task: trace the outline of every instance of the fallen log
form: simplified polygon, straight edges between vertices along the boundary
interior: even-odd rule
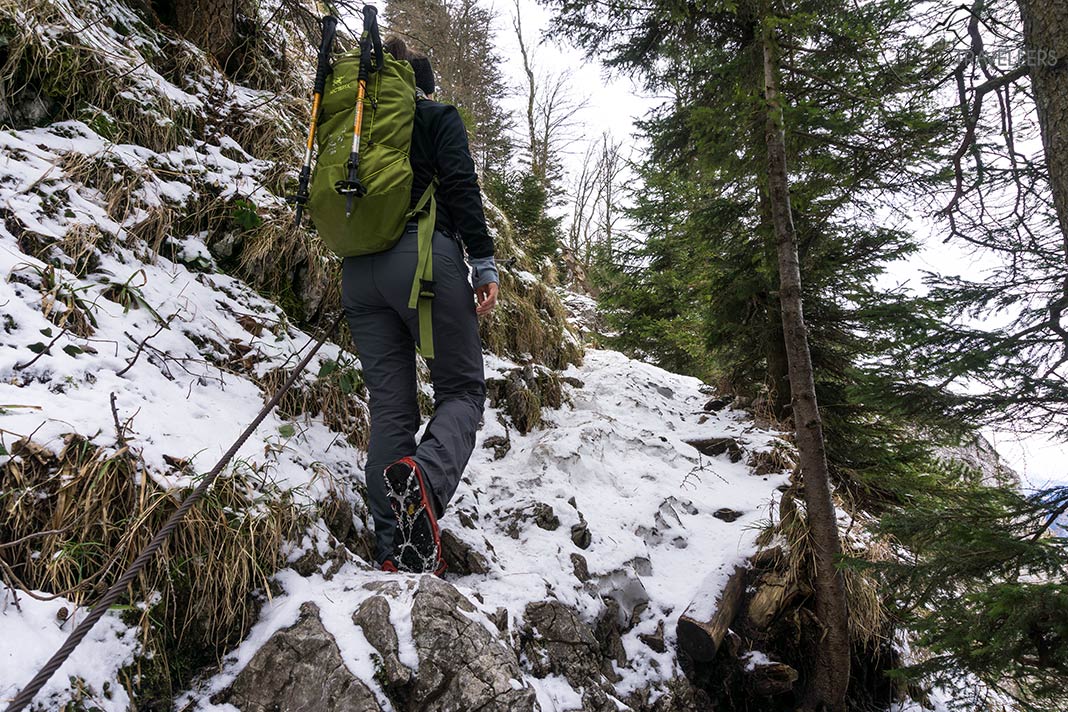
[[[695,661],[705,662],[713,660],[737,613],[742,600],[745,587],[746,569],[738,565],[730,575],[725,585],[721,586],[722,572],[716,571],[706,577],[699,588],[698,592],[678,621],[677,628],[678,646]]]

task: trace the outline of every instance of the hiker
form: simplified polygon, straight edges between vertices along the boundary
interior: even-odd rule
[[[376,565],[386,571],[443,572],[438,521],[453,495],[473,449],[484,406],[486,391],[478,318],[493,310],[499,289],[493,242],[487,229],[480,192],[463,122],[455,107],[434,101],[434,75],[428,58],[411,53],[399,38],[390,38],[383,46],[397,60],[408,60],[415,71],[417,101],[410,155],[413,176],[412,208],[435,178],[437,207],[432,242],[432,328],[435,356],[427,360],[434,391],[434,412],[417,447],[415,436],[421,422],[417,400],[416,345],[420,332],[417,310],[409,307],[409,293],[417,266],[417,221],[408,222],[398,244],[383,252],[344,258],[342,277],[343,304],[370,396],[370,437],[365,473],[376,542]],[[464,249],[472,266],[470,283]]]

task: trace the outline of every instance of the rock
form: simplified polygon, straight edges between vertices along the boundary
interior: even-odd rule
[[[399,646],[397,634],[390,621],[390,608],[387,599],[379,594],[365,600],[352,617],[353,623],[361,627],[365,637],[382,658],[381,668],[375,673],[390,699],[404,698],[406,687],[412,682],[413,672],[400,662],[398,654]]]
[[[493,614],[488,615],[489,618],[500,632],[507,633],[509,628],[509,617],[507,609],[502,607],[498,607]]]
[[[686,677],[680,676],[664,682],[658,681],[653,685],[636,691],[627,697],[625,702],[635,712],[698,712],[713,709],[711,702],[705,692],[694,687]]]
[[[482,710],[486,712],[532,712],[537,708],[535,692],[521,683],[522,673],[515,654],[478,622],[467,615],[475,612],[474,605],[452,586],[435,576],[422,576],[412,606],[413,635],[419,659],[418,676],[409,701],[409,709],[429,712],[436,711]]]
[[[576,546],[584,550],[589,548],[592,542],[592,535],[585,521],[581,521],[580,523],[576,524],[571,527],[571,539]]]
[[[712,457],[727,453],[732,464],[738,462],[743,458],[743,451],[736,439],[728,437],[722,438],[713,438],[686,440],[685,442],[695,448],[703,454]]]
[[[487,438],[483,441],[483,448],[492,448],[494,452],[493,456],[494,460],[500,460],[509,452],[511,445],[510,438],[506,436],[495,435]]]
[[[575,388],[584,388],[584,382],[579,379],[575,377],[569,376],[560,376],[560,381],[569,385]]]
[[[649,634],[639,634],[638,639],[657,653],[662,653],[666,651],[666,646],[664,636],[664,620],[659,620],[655,633]]]
[[[450,572],[461,575],[480,574],[486,574],[491,570],[485,557],[451,531],[447,529],[441,529],[442,554]]]
[[[596,638],[600,641],[601,653],[606,659],[614,661],[620,667],[625,667],[628,661],[625,649],[622,642],[621,631],[622,613],[618,604],[613,598],[604,598],[605,606],[597,617],[594,630]]]
[[[504,531],[512,538],[517,540],[525,527],[524,522],[530,522],[542,529],[549,531],[553,531],[560,527],[560,521],[551,506],[542,502],[536,502],[531,505],[505,510],[501,519],[505,522]]]
[[[475,521],[478,517],[477,511],[469,512],[463,509],[456,509],[455,514],[464,528],[471,529],[476,529]]]
[[[533,506],[534,521],[537,526],[548,531],[554,531],[560,526],[560,521],[551,506],[545,503],[537,502]]]
[[[235,259],[238,254],[242,251],[245,241],[243,234],[236,232],[228,232],[217,237],[213,236],[208,243],[208,249],[212,256],[220,262],[226,262]]]
[[[651,576],[653,572],[653,568],[651,560],[647,557],[639,556],[628,560],[624,564],[625,567],[630,566],[638,576]]]
[[[577,579],[582,582],[587,582],[590,578],[587,561],[582,555],[573,552],[570,557],[573,567],[574,574]]]
[[[743,516],[743,513],[729,508],[722,508],[714,512],[713,516],[724,521],[729,523],[733,522],[742,516]]]
[[[301,608],[300,618],[292,627],[278,631],[260,648],[237,677],[221,701],[231,704],[245,712],[295,712],[303,710],[315,710],[325,712],[382,712],[375,696],[368,687],[349,671],[342,658],[337,644],[320,622],[318,607],[306,602]]]
[[[730,398],[724,397],[714,397],[704,404],[703,409],[708,412],[717,412],[727,407],[731,402]]]
[[[596,686],[589,686],[583,690],[582,699],[582,707],[580,708],[582,712],[618,712],[618,707],[613,700],[604,690]]]
[[[320,573],[325,579],[330,580],[337,571],[347,562],[353,559],[346,546],[339,544],[324,554],[319,553],[317,547],[313,545],[302,556],[292,563],[291,567],[302,576],[307,577]]]
[[[588,685],[602,678],[606,661],[602,660],[600,646],[590,627],[581,621],[571,609],[557,600],[531,602],[525,609],[526,632],[523,636],[522,648],[535,676],[544,677],[550,674],[562,675],[575,687]]]
[[[643,611],[647,608],[650,598],[645,586],[632,568],[626,567],[604,574],[597,575],[597,590],[602,598],[609,597],[615,600],[627,622],[625,630],[628,630],[639,621]]]

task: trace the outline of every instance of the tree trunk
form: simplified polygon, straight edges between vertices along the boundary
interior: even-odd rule
[[[1068,5],[1064,1],[1032,0],[1017,0],[1024,26],[1024,46],[1031,64],[1030,77],[1038,115],[1052,196],[1060,227],[1063,256],[1068,268]],[[1060,320],[1068,309],[1068,269],[1066,269],[1060,297],[1052,301],[1049,307],[1051,325],[1064,337],[1065,332]]]
[[[178,32],[202,49],[215,57],[224,66],[229,56],[236,46],[236,26],[237,0],[174,0],[174,6]]]
[[[765,383],[768,393],[768,406],[776,418],[784,419],[789,412],[790,398],[790,386],[788,364],[782,320],[782,311],[778,291],[773,287],[772,280],[778,281],[778,272],[775,268],[778,248],[769,196],[766,186],[762,186],[759,198],[761,210],[761,234],[768,233],[763,240],[765,260],[769,271],[768,284],[768,291],[764,293],[767,319],[765,328],[766,360]],[[765,149],[762,153],[767,157]]]
[[[1052,194],[1066,246],[1068,248],[1068,4],[1062,1],[1036,0],[1017,0],[1023,21],[1023,34],[1027,60],[1030,65],[1030,75],[1047,163]]]
[[[841,551],[834,507],[832,501],[822,426],[816,398],[813,371],[802,309],[800,266],[790,204],[783,117],[778,86],[778,54],[769,28],[764,30],[763,41],[765,98],[767,102],[765,132],[768,155],[768,184],[778,252],[782,317],[792,397],[793,416],[800,459],[808,526],[811,533],[815,573],[814,587],[816,615],[822,627],[822,639],[815,641],[802,709],[808,711],[844,712],[850,672],[850,651],[847,604],[843,577],[836,569],[835,560]]]

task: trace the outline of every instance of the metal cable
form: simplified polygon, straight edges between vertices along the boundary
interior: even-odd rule
[[[184,499],[177,509],[129,567],[105,593],[86,617],[76,626],[67,639],[40,671],[26,685],[7,707],[6,712],[19,712],[32,702],[34,697],[71,654],[96,623],[119,598],[134,579],[156,554],[177,527],[188,512],[203,496],[239,449],[300,376],[304,369],[327,339],[340,324],[343,314],[339,315],[329,329],[315,342],[313,347],[296,366],[288,379],[277,391],[192,493]]]

